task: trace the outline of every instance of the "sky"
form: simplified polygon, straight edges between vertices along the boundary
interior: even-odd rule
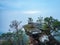
[[[34,18],[32,19],[37,20],[37,17],[42,16],[43,17],[47,17],[52,16],[57,19],[60,20],[60,0],[0,0],[0,32],[8,32],[9,26],[9,25],[13,19],[14,20],[22,21],[22,25],[26,24],[29,17]]]

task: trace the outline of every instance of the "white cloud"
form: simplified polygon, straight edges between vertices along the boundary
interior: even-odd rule
[[[42,12],[40,11],[23,11],[20,13],[27,14],[40,14]]]

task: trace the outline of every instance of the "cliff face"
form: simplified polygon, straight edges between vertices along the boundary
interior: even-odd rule
[[[23,26],[26,32],[41,32],[39,28],[42,26],[38,23],[29,23]]]

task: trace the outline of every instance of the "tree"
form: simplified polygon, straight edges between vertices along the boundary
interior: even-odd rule
[[[45,23],[44,21],[44,23],[48,25],[51,31],[52,30],[56,30],[57,29],[55,28],[60,29],[59,26],[60,28],[60,21],[57,21],[59,20],[52,18],[54,17],[49,16],[51,17],[48,17],[44,18]]]
[[[50,16],[51,17],[48,17],[44,18],[44,27],[43,25],[44,29],[43,27],[45,33],[49,36],[50,42],[54,41],[53,42],[53,43],[56,42],[57,44],[58,41],[54,38],[54,34],[53,37],[51,34],[54,30],[56,33],[56,27],[58,31],[59,27],[60,27],[60,21],[57,20]],[[52,32],[51,33],[51,31],[52,31]]]
[[[33,21],[33,19],[32,18],[28,18],[28,23],[32,23]]]
[[[17,31],[16,32],[18,38],[17,41],[17,45],[20,45],[20,41],[19,32],[18,26],[19,26],[21,22],[16,21],[18,20],[13,20],[9,26],[12,28],[13,28]]]
[[[35,21],[39,24],[38,28],[41,29],[42,29],[43,23],[43,17],[40,16],[40,18],[39,16],[37,21]]]

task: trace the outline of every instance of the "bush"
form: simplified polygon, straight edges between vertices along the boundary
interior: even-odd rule
[[[3,40],[2,45],[13,45],[11,41],[4,41]]]

